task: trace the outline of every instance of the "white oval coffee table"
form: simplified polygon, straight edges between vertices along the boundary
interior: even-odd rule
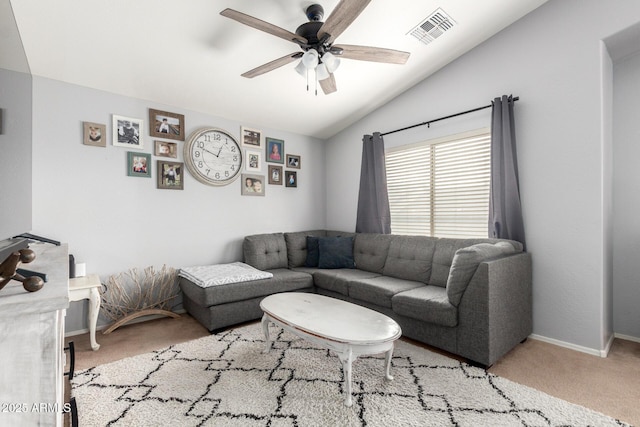
[[[344,301],[316,294],[306,293],[288,292],[271,295],[263,299],[260,305],[264,313],[262,320],[262,327],[266,338],[265,353],[271,349],[271,342],[268,326],[269,322],[276,324],[288,331],[311,342],[336,352],[343,366],[346,406],[352,406],[351,385],[351,372],[352,362],[359,356],[385,353],[385,377],[389,380],[394,379],[390,374],[391,359],[394,347],[394,341],[402,335],[401,327],[391,318],[375,311]]]

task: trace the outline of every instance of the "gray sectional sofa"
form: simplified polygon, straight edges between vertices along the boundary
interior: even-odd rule
[[[244,262],[256,268],[273,273],[273,278],[202,288],[183,278],[179,278],[185,309],[211,331],[262,317],[259,302],[266,296],[274,293],[293,291],[314,292],[352,302],[386,314],[399,323],[405,336],[463,357],[478,365],[489,366],[526,338],[532,331],[531,258],[519,242],[493,239],[460,239],[394,235],[349,233],[334,231],[314,230],[302,232],[264,234],[245,237],[243,244]]]

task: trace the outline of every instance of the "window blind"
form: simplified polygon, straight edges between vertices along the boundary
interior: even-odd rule
[[[420,235],[439,237],[487,237],[490,181],[490,132],[488,128],[445,138],[389,149],[385,155],[392,233],[397,234]]]

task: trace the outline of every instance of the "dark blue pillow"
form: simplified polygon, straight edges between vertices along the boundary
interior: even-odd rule
[[[311,236],[307,236],[306,238],[307,252],[307,256],[305,262],[305,267],[318,267],[319,257],[319,248],[318,237]]]
[[[353,237],[327,237],[318,239],[318,246],[319,252],[318,267],[326,269],[351,268],[355,268],[355,264],[353,254]]]

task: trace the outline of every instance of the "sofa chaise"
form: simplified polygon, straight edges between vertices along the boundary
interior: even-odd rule
[[[244,262],[260,270],[272,273],[272,278],[202,288],[181,276],[180,281],[185,309],[210,331],[259,318],[263,315],[258,303],[266,296],[278,292],[314,292],[358,304],[386,314],[400,324],[404,336],[460,356],[477,365],[488,367],[532,333],[531,257],[519,242],[497,239],[464,239],[357,233],[321,230],[299,232],[263,234],[246,236],[243,242]]]

